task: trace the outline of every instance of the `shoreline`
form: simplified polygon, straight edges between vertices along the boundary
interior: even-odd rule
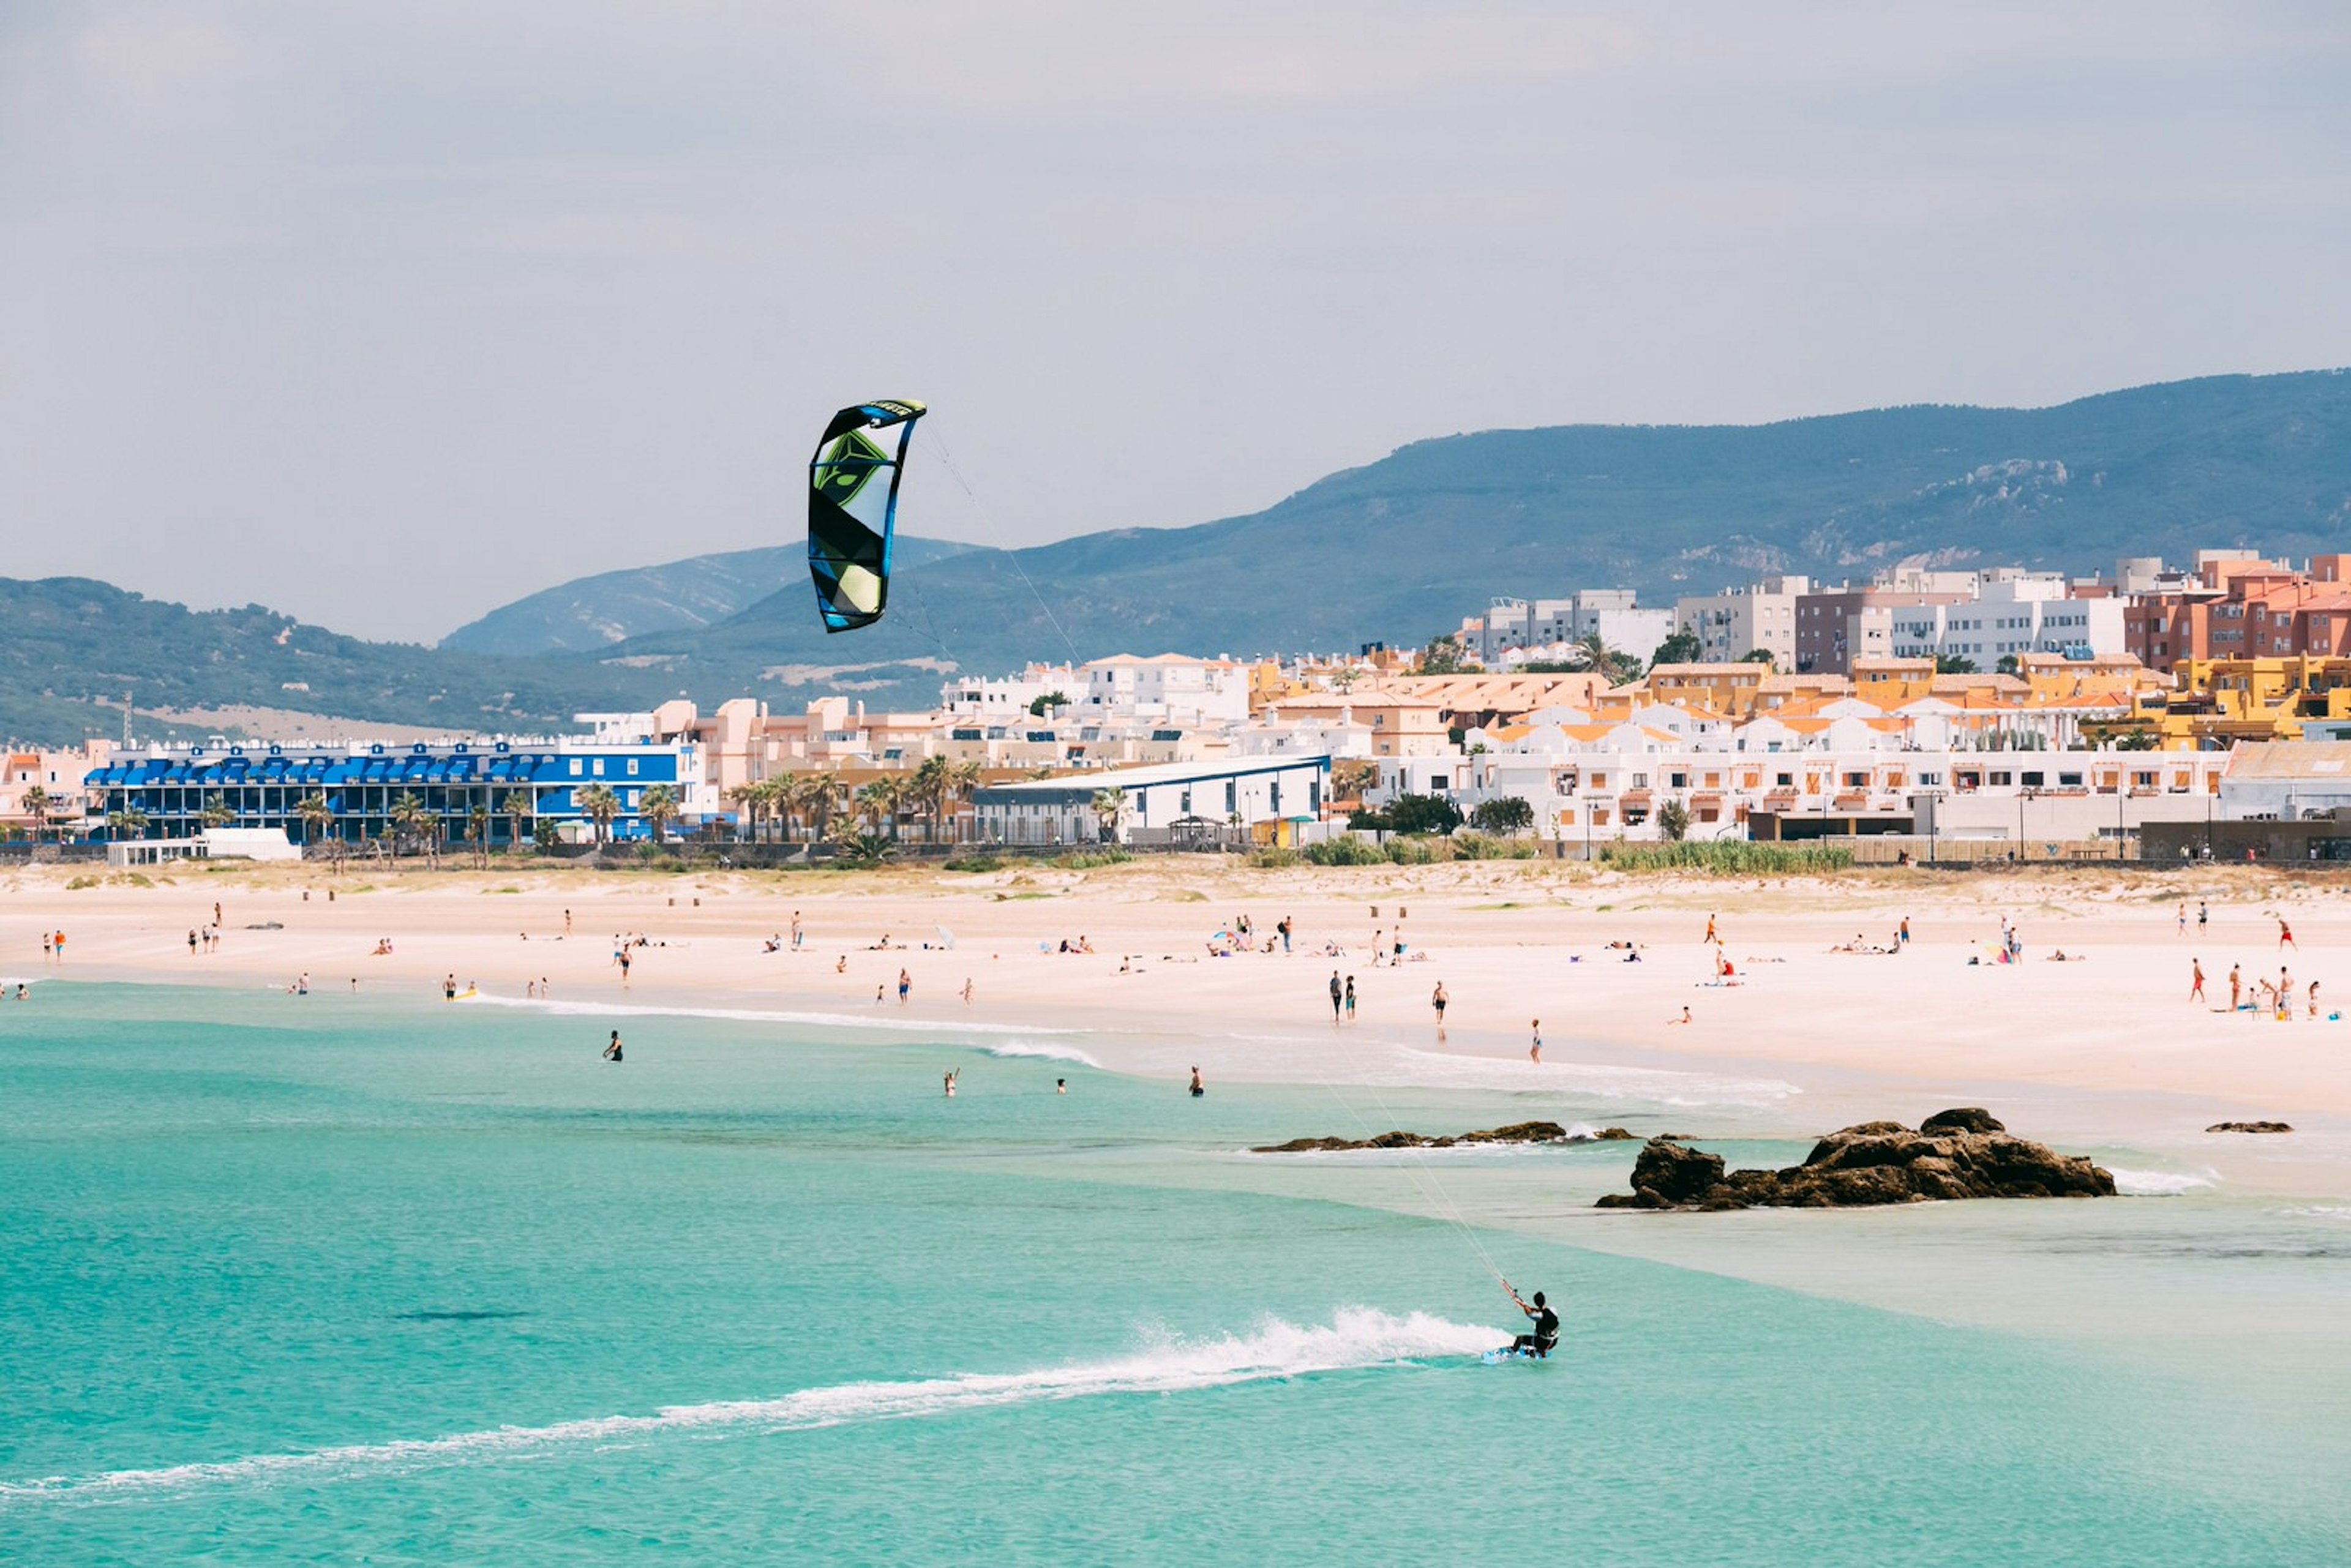
[[[805,878],[738,872],[654,874],[467,869],[337,880],[314,866],[226,869],[68,890],[50,868],[16,870],[0,886],[0,950],[10,976],[281,989],[307,971],[314,994],[434,996],[450,977],[486,995],[455,1005],[540,1007],[569,1016],[673,1015],[981,1041],[1032,1036],[1081,1046],[1105,1070],[1151,1078],[1200,1064],[1214,1082],[1362,1082],[1380,1088],[1553,1092],[1605,1103],[1706,1082],[1696,1113],[1740,1085],[1740,1116],[1803,1137],[1855,1121],[1983,1103],[2025,1134],[2204,1148],[2234,1171],[2291,1171],[2295,1190],[2343,1191],[2351,1155],[2325,1146],[2351,1121],[2351,1019],[2278,1023],[2183,1002],[2191,957],[2224,1006],[2230,962],[2252,976],[2280,961],[2336,1004],[2351,1001],[2351,911],[2331,903],[2331,879],[2220,868],[2186,893],[2174,873],[2088,873],[1758,879],[1600,873],[1516,862],[1276,873],[1189,862],[1146,861],[1082,871],[1031,866],[977,875],[897,870]],[[1285,915],[1295,922],[1294,951],[1209,957],[1209,938],[1246,914],[1261,945]],[[2210,1123],[2280,1119],[2305,1131],[2277,1140],[2203,1134]],[[1356,983],[1359,1021],[1333,1026],[1327,988],[1332,970]],[[1915,936],[1898,956],[1830,951],[1855,936],[1886,945],[1906,918]],[[2024,934],[2023,963],[1986,963],[2005,919]],[[1389,945],[1403,906],[1406,962],[1370,964],[1372,934]],[[1710,984],[1717,949],[1699,939],[1713,919],[1738,984]],[[642,933],[625,987],[612,960],[613,935]],[[186,949],[220,903],[219,951]],[[40,932],[68,932],[66,961],[41,963]],[[1427,996],[1441,978],[1452,1000],[1441,1040]],[[1531,1019],[1547,1040],[1542,1066],[1526,1060]],[[2306,1156],[2245,1152],[2301,1137]],[[2293,923],[2294,946],[2276,953],[2278,917]],[[806,946],[788,950],[796,909]]]

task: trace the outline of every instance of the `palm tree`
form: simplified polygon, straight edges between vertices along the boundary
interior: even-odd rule
[[[131,806],[110,812],[106,818],[110,836],[119,841],[139,839],[144,836],[151,821],[147,813],[136,806]]]
[[[510,846],[518,847],[525,839],[524,821],[536,816],[535,806],[532,795],[524,791],[510,789],[505,793],[499,803],[499,810],[507,819]]]
[[[486,870],[488,862],[488,843],[492,815],[490,809],[486,803],[477,802],[471,808],[466,821],[465,836],[472,845],[478,864]]]
[[[639,799],[638,810],[651,829],[653,840],[657,845],[664,841],[666,827],[682,814],[682,805],[674,791],[665,785],[655,785],[643,791]]]
[[[950,772],[950,793],[956,806],[969,803],[976,790],[984,782],[985,769],[980,760],[973,759],[954,764]]]
[[[39,842],[55,800],[44,786],[37,783],[26,790],[22,798],[24,809],[32,817],[34,842]]]
[[[897,835],[897,814],[904,801],[906,792],[904,780],[885,777],[873,779],[858,789],[855,798],[857,806],[872,821],[876,831],[883,831],[893,842]]]
[[[594,826],[597,842],[600,846],[609,841],[611,825],[621,811],[620,800],[609,787],[600,782],[590,785],[576,794],[576,803]]]
[[[768,780],[747,782],[732,788],[726,791],[726,799],[737,808],[748,828],[747,836],[738,833],[746,841],[756,843],[760,840],[759,829],[761,821],[772,804],[774,796]]]
[[[792,814],[799,802],[801,781],[798,774],[788,771],[768,778],[758,786],[765,813],[778,823],[779,840],[789,842],[791,835]]]
[[[403,792],[389,808],[388,814],[392,834],[392,852],[394,859],[398,858],[403,839],[420,838],[428,814],[422,800],[412,790]]]
[[[925,818],[925,842],[936,843],[940,823],[945,815],[952,788],[953,766],[945,757],[932,755],[918,767],[908,782],[909,791],[914,803]]]
[[[1092,796],[1092,808],[1099,820],[1102,841],[1113,841],[1116,838],[1119,826],[1127,801],[1123,788],[1112,787],[1096,790]]]
[[[198,819],[204,827],[214,828],[225,827],[235,820],[235,813],[227,805],[224,793],[214,792],[206,798]]]
[[[838,804],[838,780],[820,773],[799,779],[794,788],[795,804],[799,808],[809,827],[809,839],[813,842],[827,836],[831,821]]]
[[[295,813],[303,824],[305,844],[323,840],[333,819],[333,812],[323,792],[314,791],[298,801]]]

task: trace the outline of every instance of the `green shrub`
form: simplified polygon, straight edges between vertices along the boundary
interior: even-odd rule
[[[1380,845],[1350,836],[1308,844],[1301,852],[1307,862],[1321,866],[1355,866],[1388,863],[1387,856]]]
[[[1002,869],[1003,862],[998,857],[988,852],[969,855],[949,857],[942,862],[944,870],[954,873],[987,873]]]
[[[1404,865],[1427,864],[1453,859],[1450,841],[1418,835],[1391,839],[1384,847],[1385,857],[1392,864]]]
[[[100,885],[103,880],[99,877],[81,875],[76,875],[68,881],[66,886],[68,891],[81,890]]]
[[[1052,863],[1059,869],[1085,870],[1127,862],[1134,859],[1132,852],[1112,844],[1097,850],[1071,852],[1055,858]]]
[[[1643,844],[1611,844],[1600,846],[1599,862],[1622,871],[1691,870],[1723,875],[1796,874],[1846,870],[1855,862],[1850,848],[1822,845],[1757,842],[1743,841],[1708,841]]]
[[[1455,858],[1472,861],[1502,859],[1518,860],[1535,858],[1537,851],[1533,842],[1524,840],[1465,831],[1452,834],[1450,841]]]
[[[1301,863],[1301,852],[1284,847],[1270,847],[1254,851],[1249,857],[1248,863],[1257,869],[1281,869],[1294,867]]]

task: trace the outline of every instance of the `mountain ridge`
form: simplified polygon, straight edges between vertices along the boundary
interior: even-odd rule
[[[2184,559],[2201,547],[2247,547],[2294,558],[2351,546],[2351,375],[2335,370],[2157,383],[2028,411],[1916,404],[1740,426],[1555,426],[1432,437],[1315,481],[1261,511],[1176,528],[1118,528],[1014,551],[950,546],[899,570],[884,622],[829,638],[812,612],[799,548],[716,555],[555,585],[471,624],[538,602],[507,624],[546,635],[600,612],[591,583],[640,596],[627,613],[678,609],[661,585],[621,580],[759,555],[778,582],[739,570],[699,623],[663,625],[588,649],[520,653],[362,643],[261,608],[194,612],[86,579],[0,580],[0,732],[61,737],[116,731],[126,681],[146,703],[176,710],[302,706],[368,721],[531,730],[564,727],[574,710],[643,708],[683,692],[705,706],[747,694],[785,709],[829,690],[856,690],[874,703],[930,706],[946,664],[990,674],[1035,660],[1163,650],[1249,655],[1426,642],[1499,595],[1554,596],[1583,587],[1629,586],[1652,604],[1784,570],[1833,580],[1916,557],[1951,566],[2012,564],[2084,572],[2131,555]]]

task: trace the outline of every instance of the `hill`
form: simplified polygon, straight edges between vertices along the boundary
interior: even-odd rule
[[[1951,566],[2015,563],[2079,572],[2109,570],[2118,557],[2242,545],[2293,557],[2351,547],[2351,375],[2321,371],[2262,377],[2220,377],[2115,392],[2038,411],[1917,406],[1740,427],[1576,426],[1468,434],[1419,442],[1366,466],[1332,476],[1260,513],[1179,529],[1109,531],[1015,552],[974,551],[898,575],[889,621],[853,636],[826,639],[794,587],[708,629],[632,638],[623,653],[660,663],[683,684],[757,677],[770,698],[839,674],[845,658],[880,666],[853,672],[881,693],[926,696],[932,678],[905,665],[925,657],[986,672],[1011,669],[1026,659],[1176,649],[1207,653],[1349,648],[1364,641],[1420,643],[1499,595],[1558,596],[1581,586],[1634,586],[1653,604],[1779,570],[1835,580],[1912,558]]]
[[[804,545],[709,554],[654,567],[611,571],[566,582],[504,606],[442,638],[443,649],[490,654],[528,655],[548,653],[596,652],[636,635],[711,626],[792,585],[807,585],[808,567]],[[901,536],[893,546],[900,569],[918,568],[965,551],[968,546]]]
[[[0,580],[0,735],[53,742],[120,733],[123,695],[132,694],[141,738],[186,728],[154,719],[155,711],[256,706],[415,726],[441,731],[569,729],[570,715],[582,708],[644,705],[675,693],[651,672],[535,659],[505,659],[349,638],[256,606],[200,612],[84,578]]]
[[[2116,557],[2242,545],[2288,558],[2351,548],[2351,374],[2319,372],[2208,379],[2113,392],[2038,411],[1916,406],[1740,427],[1575,426],[1458,435],[1413,444],[1375,463],[1329,476],[1260,513],[1177,529],[1106,531],[1016,552],[933,547],[908,551],[883,623],[828,638],[813,615],[799,549],[737,552],[565,584],[496,612],[434,648],[361,643],[256,608],[197,613],[80,579],[0,584],[0,733],[67,739],[119,730],[120,693],[133,688],[141,709],[259,706],[444,728],[549,729],[580,710],[643,707],[684,691],[705,706],[747,693],[783,708],[829,690],[883,704],[927,706],[946,669],[1000,673],[1034,659],[1174,650],[1243,654],[1425,642],[1498,595],[1557,596],[1582,586],[1634,586],[1652,603],[1782,570],[1836,580],[1912,557],[1955,567],[2013,562],[2079,572],[2110,568]]]

